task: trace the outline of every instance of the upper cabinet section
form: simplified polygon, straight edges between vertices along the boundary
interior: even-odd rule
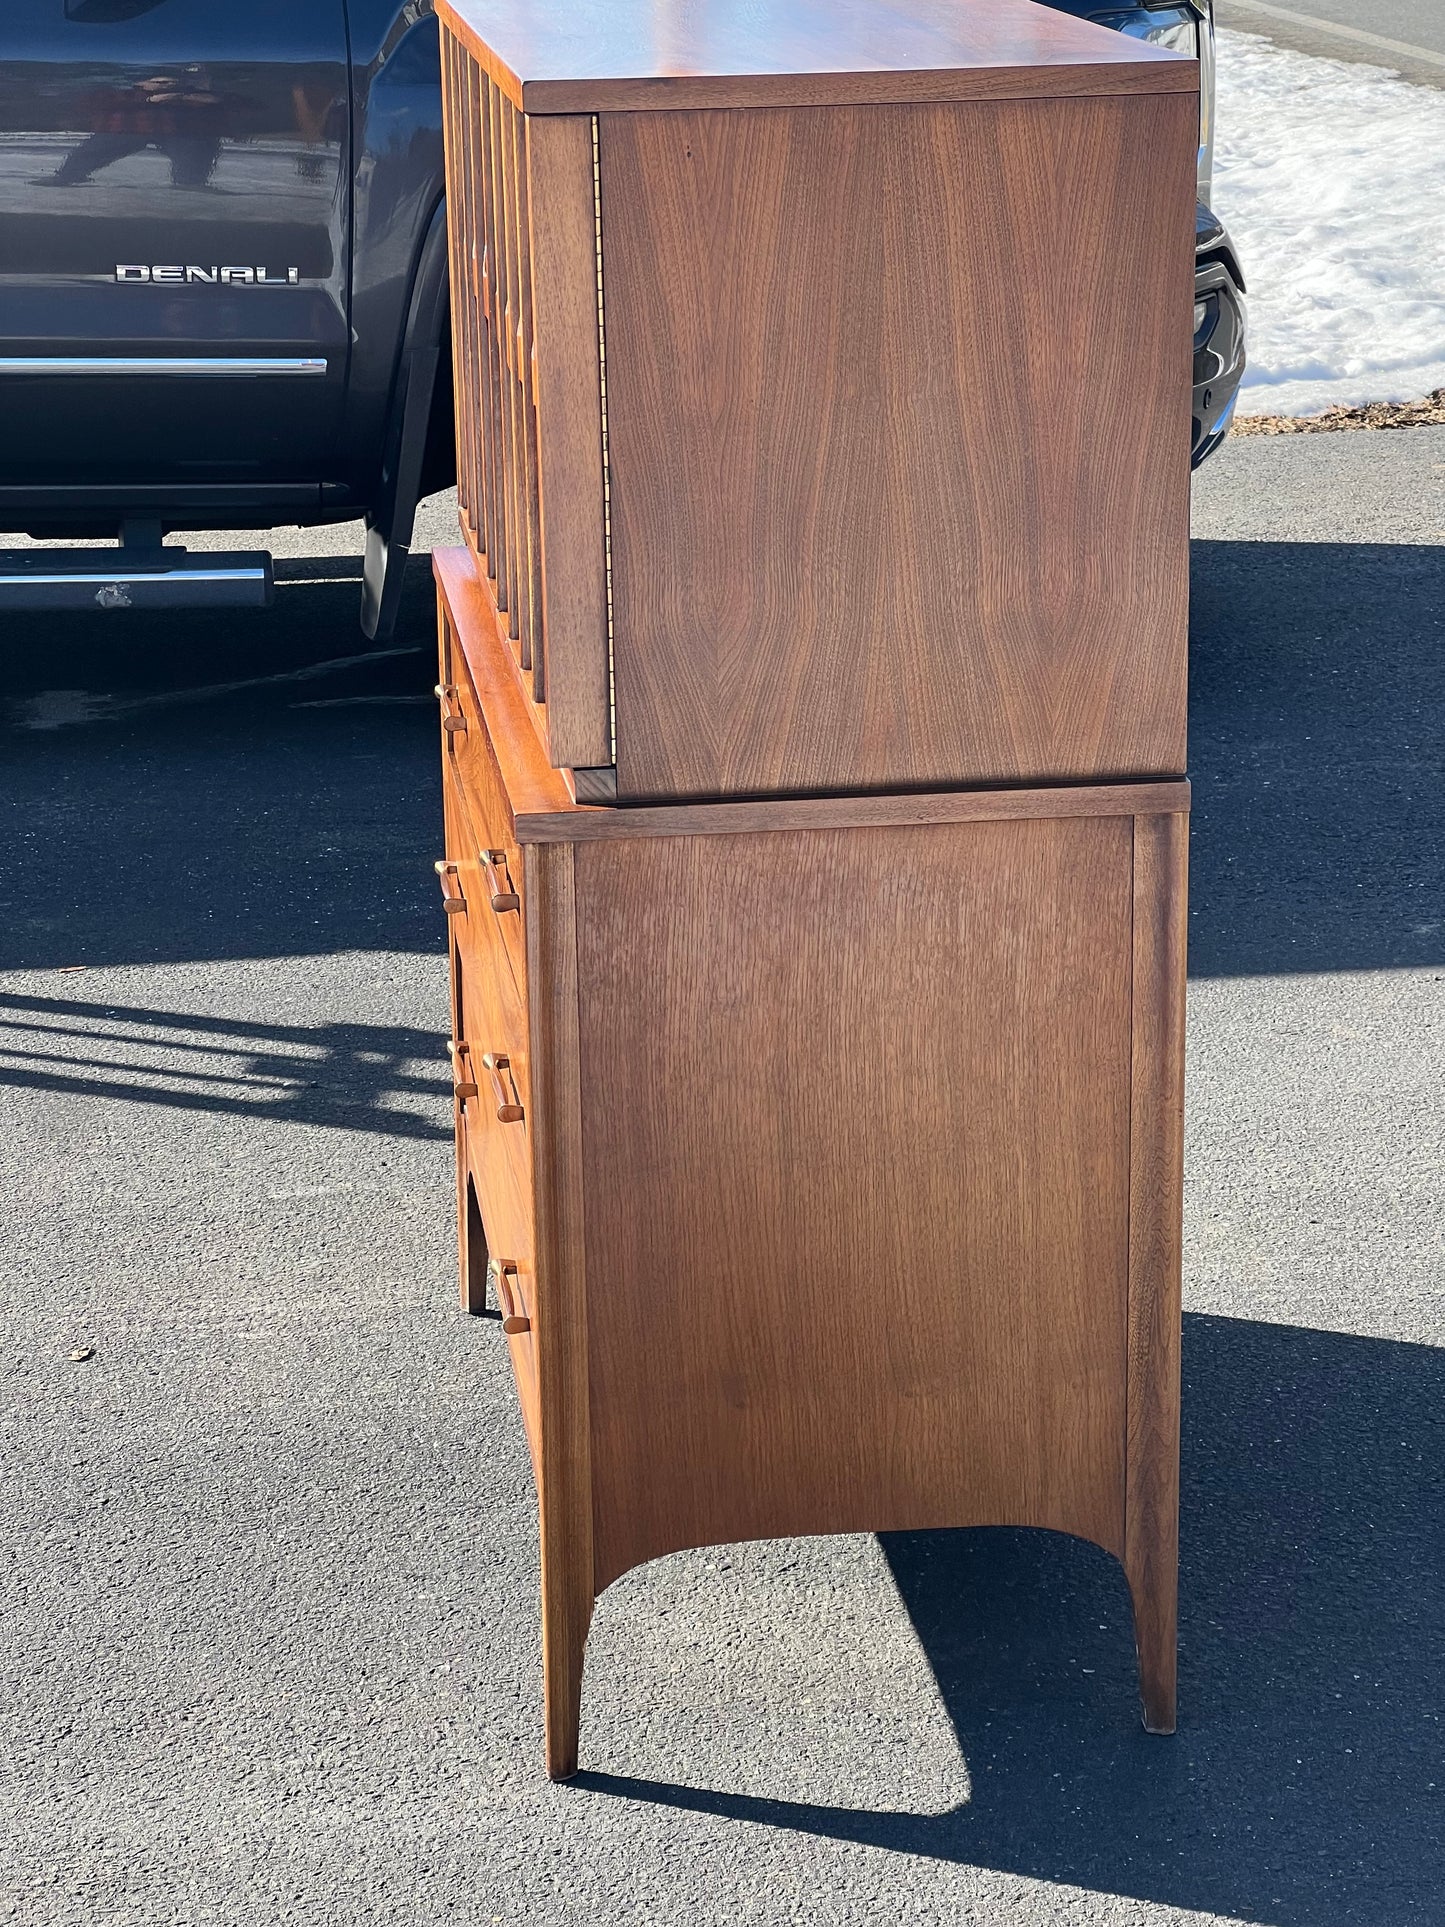
[[[641,801],[1165,777],[1184,770],[1197,65],[1019,0],[950,0],[935,7],[715,5],[611,0],[606,37],[593,0],[549,0],[533,43],[520,33],[521,5],[449,0],[443,38],[459,487],[464,533],[553,767],[573,770],[579,797]]]
[[[437,11],[505,96],[529,115],[704,108],[869,105],[1134,93],[1197,93],[1196,62],[1025,0],[566,0],[438,0]]]

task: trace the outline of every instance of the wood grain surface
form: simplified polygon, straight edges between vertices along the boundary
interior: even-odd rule
[[[1159,97],[788,112],[603,115],[600,120],[619,796],[636,799],[1181,774],[1183,769],[1195,102]]]
[[[506,823],[503,838],[519,847],[552,842],[620,841],[642,837],[731,835],[769,829],[860,828],[1050,816],[1124,815],[1188,810],[1191,786],[1183,780],[1074,785],[769,798],[721,803],[610,807],[581,804],[573,796],[562,773],[549,763],[510,655],[497,629],[490,599],[463,549],[438,550],[433,555],[442,625],[461,658],[480,706],[481,732],[466,739],[485,761],[469,779],[496,790],[498,815],[487,820]]]
[[[463,862],[462,885],[468,923],[490,921],[500,936],[519,993],[526,993],[525,912],[526,874],[486,723],[466,657],[451,639],[450,625],[443,624],[448,643],[443,652],[445,679],[442,684],[444,786],[457,797],[458,855]],[[517,900],[517,909],[497,909],[492,906],[491,875],[498,870]],[[484,852],[493,858],[493,870],[484,875]],[[445,728],[445,717],[464,726]],[[534,751],[537,738],[527,729]]]
[[[453,1065],[459,1081],[454,1106],[456,1141],[460,1289],[463,1309],[476,1314],[485,1307],[485,1268],[490,1257],[515,1267],[517,1295],[530,1307],[535,1285],[535,1212],[530,1150],[526,1123],[502,1124],[482,1062],[484,1052],[500,1048],[508,1052],[520,1088],[530,1103],[527,1031],[506,951],[473,898],[465,915],[449,918],[453,1028]],[[514,1375],[534,1467],[540,1466],[541,1424],[534,1332],[528,1328],[508,1335]],[[446,851],[470,897],[477,887],[475,844],[452,773],[443,777],[443,805]]]
[[[535,959],[529,1014],[535,1112],[533,1143],[538,1208],[536,1226],[539,1283],[536,1310],[537,1361],[541,1396],[541,1447],[539,1493],[546,1757],[550,1777],[563,1779],[576,1771],[584,1647],[596,1590],[593,1532],[588,1331],[589,1274],[586,1266],[574,851],[560,845],[529,853],[528,950]]]
[[[512,101],[533,115],[600,111],[998,98],[1107,91],[1195,91],[1198,85],[1196,62],[1023,0],[754,0],[744,8],[718,0],[557,0],[545,6],[520,6],[516,0],[438,0],[438,15]]]
[[[1005,1522],[1074,1531],[1122,1554],[1129,1186],[1131,822],[1103,818],[582,846],[575,852],[587,1258],[596,1585],[669,1548],[762,1536]]]
[[[535,307],[535,381],[540,497],[543,620],[546,643],[545,679],[534,684],[535,694],[548,703],[548,752],[559,767],[611,764],[611,744],[593,145],[591,117],[559,117],[528,124],[530,255]]]
[[[448,777],[443,797],[448,829],[448,853],[455,870],[454,882],[466,902],[465,914],[448,919],[460,961],[466,965],[473,1014],[485,1021],[485,1030],[473,1028],[469,1035],[475,1054],[500,1052],[509,1057],[509,1075],[519,1086],[522,1105],[529,1102],[528,1052],[524,982],[516,976],[502,927],[504,918],[492,910],[485,891],[485,876],[476,853],[476,841],[468,813]],[[506,912],[505,917],[514,921],[518,913]]]
[[[529,1030],[500,941],[490,936],[478,915],[453,920],[457,1001],[462,1024],[456,1043],[466,1045],[475,1095],[461,1104],[477,1154],[481,1203],[493,1255],[530,1259],[533,1245],[532,1223],[535,1214],[530,1139],[532,1134]],[[483,1061],[489,1053],[507,1058],[507,1097],[524,1112],[521,1121],[503,1122],[495,1089]],[[456,818],[448,798],[449,845]],[[458,847],[459,869],[467,861]]]
[[[1146,1726],[1167,1733],[1175,1721],[1183,1014],[1188,784],[1172,782],[642,807],[577,805],[545,757],[509,647],[465,557],[438,555],[443,665],[468,728],[443,732],[446,849],[466,912],[449,917],[457,1037],[513,1057],[525,1120],[503,1124],[484,1079],[456,1106],[462,1300],[479,1307],[481,1253],[512,1260],[525,1327],[508,1337],[539,1488],[547,1763],[554,1778],[576,1771],[583,1653],[595,1593],[636,1562],[682,1546],[778,1534],[1004,1523],[1046,1526],[1091,1538],[1123,1559],[1133,1595]],[[503,846],[525,924],[525,971],[516,973],[479,847]]]
[[[1135,825],[1135,894],[1132,1145],[1130,1188],[1129,1376],[1125,1564],[1133,1596],[1145,1725],[1153,1732],[1174,1732],[1176,1713],[1183,1141],[1188,817],[1177,814],[1140,818]]]

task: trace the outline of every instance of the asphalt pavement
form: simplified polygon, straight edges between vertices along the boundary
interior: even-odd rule
[[[1301,52],[1393,69],[1415,84],[1445,86],[1445,10],[1437,0],[1215,0],[1216,18],[1221,26],[1257,33]]]
[[[13,621],[0,662],[0,1170],[4,1200],[0,1433],[0,1916],[31,1927],[281,1927],[870,1921],[1116,1927],[1231,1921],[1282,1927],[1438,1927],[1445,1914],[1445,1306],[1442,1302],[1445,1049],[1445,429],[1231,443],[1197,483],[1192,725],[1195,784],[1188,1155],[1181,1729],[1167,1741],[1139,1729],[1125,1586],[1109,1558],[1079,1541],[1002,1531],[780,1542],[679,1554],[626,1576],[601,1599],[589,1649],[580,1780],[555,1788],[542,1777],[534,1496],[499,1328],[455,1309],[443,924],[430,865],[440,843],[430,587],[418,565],[399,639],[383,652],[356,631],[356,531],[286,537],[272,613]]]

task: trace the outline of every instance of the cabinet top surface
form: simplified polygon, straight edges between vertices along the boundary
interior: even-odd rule
[[[631,111],[677,107],[860,104],[927,99],[981,99],[1067,93],[1187,91],[1198,87],[1195,61],[1027,0],[438,0],[437,11],[511,97],[529,112]]]

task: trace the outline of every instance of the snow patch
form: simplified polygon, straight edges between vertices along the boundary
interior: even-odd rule
[[[1418,399],[1445,385],[1445,91],[1412,85],[1386,69],[1298,54],[1251,34],[1228,30],[1219,32],[1215,207],[1236,240],[1249,290],[1248,364],[1239,400],[1240,414],[1314,415],[1331,406]]]

